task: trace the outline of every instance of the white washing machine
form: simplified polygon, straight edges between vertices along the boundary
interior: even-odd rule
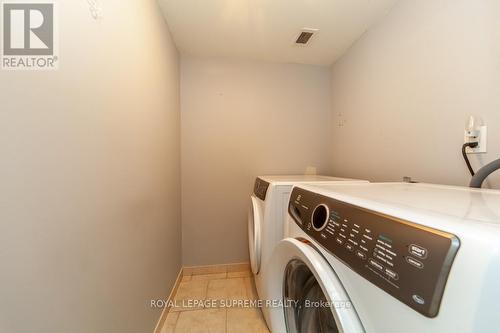
[[[291,191],[293,186],[299,184],[322,184],[345,183],[365,183],[368,181],[313,175],[288,175],[286,176],[262,176],[256,178],[253,195],[251,197],[251,202],[248,219],[249,247],[251,266],[255,279],[257,291],[261,300],[266,298],[263,287],[263,271],[267,268],[267,263],[275,247],[280,240],[284,238],[284,227],[287,214],[288,204]],[[268,315],[266,309],[262,309],[267,320]]]
[[[500,213],[500,191],[425,184],[392,183],[380,184],[368,184],[305,186],[295,187],[291,195],[287,222],[290,227],[286,238],[277,245],[268,265],[266,291],[270,300],[282,300],[283,304],[270,308],[270,328],[273,333],[295,332],[440,333],[498,332],[498,315],[500,311]]]

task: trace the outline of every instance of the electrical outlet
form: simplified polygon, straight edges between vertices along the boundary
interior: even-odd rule
[[[477,137],[475,140],[471,137],[470,132],[466,130],[464,136],[464,143],[473,142],[477,139],[478,145],[478,146],[474,148],[467,147],[466,152],[470,154],[485,153],[487,152],[487,126],[483,125],[485,126],[479,126],[477,129]]]

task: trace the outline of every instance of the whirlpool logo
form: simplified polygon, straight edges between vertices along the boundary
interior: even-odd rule
[[[54,2],[29,2],[9,1],[2,3],[2,25],[3,29],[2,38],[2,69],[13,70],[48,70],[57,69],[58,58],[56,14],[56,6]]]

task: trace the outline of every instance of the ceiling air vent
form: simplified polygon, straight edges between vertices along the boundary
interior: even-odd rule
[[[302,29],[301,33],[300,33],[295,42],[295,43],[300,45],[304,45],[308,44],[315,33],[318,32],[318,29]]]

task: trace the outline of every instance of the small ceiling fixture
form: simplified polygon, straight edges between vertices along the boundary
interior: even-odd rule
[[[320,30],[316,29],[313,29],[305,28],[303,29],[302,29],[298,37],[296,38],[295,43],[301,45],[305,45],[309,43],[314,34],[315,34]]]

